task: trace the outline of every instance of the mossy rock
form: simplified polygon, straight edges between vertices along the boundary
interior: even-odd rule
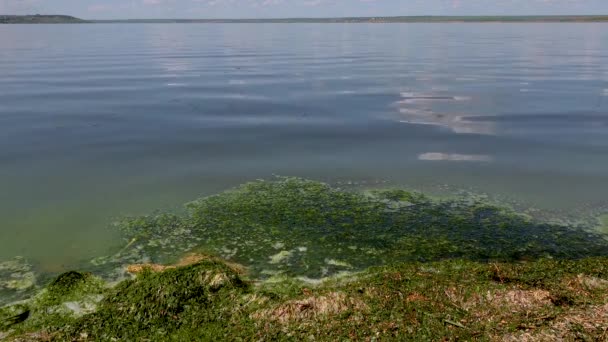
[[[48,292],[54,296],[59,297],[67,295],[74,292],[81,286],[86,283],[88,279],[92,276],[90,273],[86,273],[74,271],[69,271],[62,274],[53,280],[47,288]]]
[[[49,284],[41,293],[34,298],[35,305],[47,307],[69,302],[86,300],[88,296],[104,294],[105,288],[105,282],[101,279],[88,272],[68,271],[58,276],[53,280]]]

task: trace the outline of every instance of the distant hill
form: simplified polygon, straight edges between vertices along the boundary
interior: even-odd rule
[[[0,15],[0,24],[36,24],[59,23],[85,23],[86,21],[75,17],[64,15]]]

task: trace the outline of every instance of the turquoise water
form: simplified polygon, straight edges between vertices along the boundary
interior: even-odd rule
[[[269,178],[274,174],[305,177],[340,184],[356,183],[364,187],[397,186],[432,191],[471,190],[558,213],[568,210],[602,212],[608,200],[608,45],[608,24],[515,24],[275,25],[121,24],[0,26],[0,260],[20,255],[50,271],[61,271],[82,260],[102,255],[124,243],[108,225],[119,217],[177,208],[183,203],[258,178]]]

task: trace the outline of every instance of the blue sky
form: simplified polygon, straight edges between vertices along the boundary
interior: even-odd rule
[[[315,17],[360,16],[417,15],[467,15],[486,14],[509,15],[544,14],[608,14],[608,0],[0,0],[0,14],[16,14],[51,13],[68,14],[88,19],[123,18],[250,18],[273,17]]]

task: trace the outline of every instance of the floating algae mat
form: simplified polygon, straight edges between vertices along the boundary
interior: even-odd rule
[[[605,233],[608,233],[608,214],[604,214],[606,215],[602,215],[599,219],[600,223],[600,230]]]
[[[335,188],[323,183],[296,178],[278,178],[271,181],[255,181],[217,195],[203,198],[187,204],[188,213],[181,215],[163,213],[125,220],[118,225],[125,235],[126,247],[116,255],[93,260],[99,271],[117,269],[122,265],[146,262],[169,263],[185,253],[193,251],[210,253],[248,266],[252,276],[262,278],[280,275],[317,279],[341,273],[361,270],[371,266],[407,261],[432,261],[453,258],[462,258],[481,261],[495,260],[502,261],[537,259],[542,257],[567,258],[608,255],[608,243],[598,234],[589,229],[541,223],[507,209],[491,205],[475,199],[460,199],[438,200],[402,190],[376,190],[363,193]]]
[[[421,194],[398,190],[349,191],[322,183],[298,178],[278,178],[270,181],[254,181],[225,192],[188,203],[185,214],[162,213],[126,219],[117,225],[125,236],[125,245],[117,254],[93,260],[78,268],[110,280],[124,279],[126,265],[149,263],[169,264],[190,252],[210,254],[245,265],[251,278],[262,280],[270,278],[295,277],[312,281],[331,276],[364,270],[369,267],[411,261],[424,262],[448,259],[467,259],[477,261],[507,261],[546,258],[577,258],[608,255],[608,241],[590,229],[538,222],[528,217],[474,198],[448,199],[432,199]],[[19,260],[0,265],[0,304],[21,294],[23,298],[36,279],[25,261]]]
[[[0,262],[0,304],[16,299],[30,293],[33,289],[36,283],[37,278],[32,266],[24,259],[20,257],[17,257],[11,260]]]

